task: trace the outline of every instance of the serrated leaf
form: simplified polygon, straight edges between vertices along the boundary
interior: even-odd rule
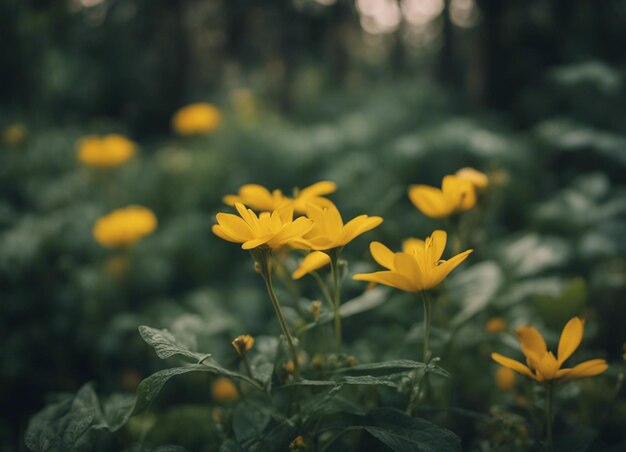
[[[175,337],[166,329],[162,330],[157,329],[146,326],[139,326],[139,332],[143,340],[154,348],[157,355],[160,359],[165,359],[175,355],[180,355],[194,359],[197,363],[210,355],[193,352],[189,350],[177,341]]]

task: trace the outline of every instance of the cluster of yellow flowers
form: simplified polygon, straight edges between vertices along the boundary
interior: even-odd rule
[[[82,138],[77,145],[77,154],[80,161],[87,165],[97,167],[113,167],[118,166],[126,162],[136,154],[137,148],[136,143],[124,136],[117,134],[110,134],[102,136],[87,136]]]

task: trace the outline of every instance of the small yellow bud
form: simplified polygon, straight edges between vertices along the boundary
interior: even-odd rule
[[[224,377],[220,377],[213,382],[211,389],[211,394],[213,399],[219,402],[229,402],[238,400],[239,396],[238,390],[233,382],[229,379]]]
[[[501,390],[508,391],[512,390],[515,386],[516,382],[516,376],[514,371],[508,368],[504,367],[499,367],[495,374],[495,378],[496,384]]]
[[[487,332],[492,333],[497,333],[501,332],[506,331],[507,326],[505,318],[500,317],[494,317],[489,319],[486,325]]]
[[[212,409],[211,413],[211,417],[212,421],[216,424],[218,424],[222,423],[223,419],[223,411],[220,407],[216,407]]]
[[[304,451],[307,449],[303,437],[299,434],[290,444],[290,450],[295,452],[296,451]]]
[[[355,356],[351,355],[346,358],[346,362],[347,366],[351,367],[356,365],[358,362]]]
[[[255,340],[252,336],[248,335],[241,335],[232,340],[232,345],[236,352],[241,356],[247,353],[253,346]]]
[[[316,369],[321,369],[325,366],[325,362],[326,360],[324,355],[319,353],[313,356],[311,360],[311,366]]]
[[[321,305],[322,305],[320,301],[314,301],[309,304],[308,308],[312,315],[314,321],[318,319],[321,312]]]

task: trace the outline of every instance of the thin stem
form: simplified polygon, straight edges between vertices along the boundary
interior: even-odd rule
[[[340,351],[342,347],[342,339],[341,320],[339,311],[340,307],[340,287],[339,283],[338,260],[340,249],[338,248],[329,251],[331,271],[333,283],[333,300],[334,322],[334,330],[336,346],[337,350]]]
[[[272,282],[270,265],[271,257],[271,252],[265,250],[261,255],[259,261],[257,261],[260,265],[260,272],[266,284],[266,287],[277,317],[284,335],[288,343],[291,357],[294,365],[295,375],[299,376],[299,369],[298,356],[293,341],[292,337],[289,331],[279,303],[274,290]]]
[[[310,273],[314,278],[316,281],[325,299],[329,304],[332,310],[333,308],[334,310],[334,304],[326,284],[322,279],[320,275],[315,271],[314,271]]]
[[[550,451],[554,451],[553,432],[553,412],[553,384],[551,381],[547,383],[546,389],[547,393],[546,398],[546,431],[548,447]]]
[[[428,364],[429,354],[430,354],[429,349],[430,322],[431,320],[431,301],[429,295],[424,290],[420,293],[422,294],[424,313],[424,327],[423,350],[423,362]]]
[[[251,367],[246,353],[243,353],[242,356],[242,360],[246,369],[246,371],[247,373],[250,378],[254,378],[252,374]]]

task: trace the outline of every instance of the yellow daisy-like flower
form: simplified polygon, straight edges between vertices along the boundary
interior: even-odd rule
[[[229,379],[225,377],[220,377],[214,381],[211,387],[211,394],[214,400],[221,402],[228,402],[235,401],[239,399],[239,394],[237,388],[233,382]]]
[[[330,257],[326,253],[319,251],[315,251],[308,254],[302,261],[297,269],[292,273],[292,278],[297,280],[301,278],[305,275],[317,270],[329,264],[330,262]]]
[[[489,185],[489,179],[487,175],[473,168],[469,167],[464,167],[456,172],[455,174],[458,178],[470,181],[476,189],[486,189]]]
[[[81,139],[78,144],[77,149],[78,159],[83,163],[87,165],[99,167],[113,167],[121,165],[130,159],[135,155],[137,147],[136,143],[122,135],[116,134],[109,134],[101,137],[97,136],[88,136]]]
[[[272,212],[262,212],[258,217],[251,209],[247,209],[242,203],[236,203],[235,206],[240,216],[226,213],[218,213],[216,217],[218,224],[212,227],[213,233],[224,240],[236,243],[242,243],[242,248],[247,250],[265,246],[272,249],[278,249],[299,239],[312,228],[312,221],[304,216],[293,220],[293,206],[289,204],[283,206]]]
[[[333,203],[329,201],[327,205],[322,207],[309,203],[307,209],[307,217],[313,220],[313,225],[310,231],[305,234],[299,244],[303,247],[318,251],[325,251],[342,247],[360,235],[373,229],[380,225],[384,220],[380,217],[376,216],[360,215],[344,224],[343,220],[339,211]]]
[[[223,198],[225,204],[233,206],[237,203],[241,203],[254,210],[261,211],[273,211],[286,204],[293,203],[294,211],[300,213],[306,213],[307,205],[312,204],[322,207],[332,203],[321,196],[336,192],[336,184],[328,181],[321,181],[300,190],[296,190],[296,196],[292,199],[284,195],[281,190],[276,189],[270,192],[268,189],[258,184],[248,184],[241,186],[237,195],[228,195]]]
[[[93,234],[96,240],[102,245],[107,247],[122,246],[128,246],[133,244],[145,236],[153,232],[157,226],[157,221],[156,217],[152,211],[144,207],[138,206],[131,206],[116,210],[105,216],[98,219],[93,229]]]
[[[356,280],[369,281],[386,285],[410,292],[416,292],[430,289],[440,284],[451,271],[463,262],[473,250],[467,250],[447,260],[440,260],[446,245],[447,235],[445,231],[435,230],[432,235],[424,240],[412,238],[403,242],[403,252],[394,253],[382,243],[374,242],[370,243],[370,250],[374,259],[388,270],[365,274],[357,274],[352,277]]]
[[[476,203],[476,196],[473,183],[469,180],[458,177],[454,175],[448,175],[443,178],[441,189],[424,185],[415,185],[410,187],[409,192],[409,197],[412,202],[421,212],[430,217],[435,218],[442,218],[458,212],[466,211],[474,207]]]
[[[522,351],[526,358],[527,365],[497,353],[492,353],[491,357],[496,362],[517,372],[527,376],[539,382],[556,381],[565,381],[578,378],[597,375],[607,370],[608,366],[604,359],[592,359],[579,364],[571,368],[562,368],[564,363],[580,345],[584,331],[584,321],[578,317],[574,317],[565,325],[560,338],[558,346],[557,356],[547,350],[546,342],[541,335],[535,328],[528,326],[520,327],[517,332]]]
[[[253,337],[249,335],[241,335],[232,340],[232,345],[239,355],[242,356],[248,352],[253,346],[255,341]]]
[[[281,190],[276,189],[271,192],[266,188],[258,184],[247,184],[240,187],[237,195],[228,195],[224,196],[223,201],[226,205],[235,206],[238,202],[254,210],[261,211],[273,211],[285,205],[290,203],[289,198],[283,195]]]
[[[190,135],[208,133],[216,129],[221,124],[221,113],[215,106],[208,103],[195,103],[185,106],[174,113],[172,120],[172,125],[176,133],[183,135]]]

